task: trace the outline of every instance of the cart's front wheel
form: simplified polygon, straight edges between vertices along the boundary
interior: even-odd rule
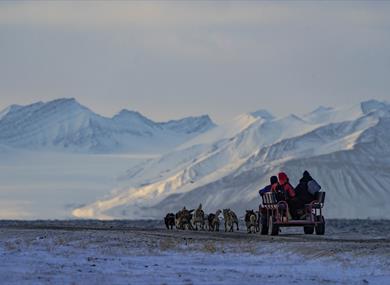
[[[268,233],[269,228],[268,225],[267,215],[261,214],[260,217],[260,231],[261,235],[267,235]]]
[[[272,215],[271,214],[269,221],[269,231],[270,235],[278,235],[279,233],[279,226],[275,224],[276,220],[276,218]]]

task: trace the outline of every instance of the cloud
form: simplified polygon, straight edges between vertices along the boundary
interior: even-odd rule
[[[243,24],[260,23],[281,22],[291,14],[286,6],[246,3],[239,4],[235,3],[186,2],[182,3],[178,2],[128,2],[124,1],[116,2],[86,2],[82,1],[46,2],[25,2],[13,4],[2,3],[0,11],[0,23],[9,25],[13,24],[44,25],[83,28],[95,28],[118,27],[131,25],[144,28],[157,28],[199,26],[203,26],[223,24]]]
[[[200,2],[122,1],[99,1],[95,2],[89,1],[40,1],[29,2],[5,3],[0,3],[0,24],[7,25],[44,25],[68,28],[96,28],[129,27],[154,29],[159,28],[168,28],[205,27],[215,25],[256,25],[283,24],[293,21],[305,21],[310,22],[319,18],[328,20],[327,25],[338,21],[343,20],[366,24],[379,22],[387,19],[387,10],[390,6],[385,3],[356,3],[352,5],[345,2],[316,4],[305,2],[284,3],[243,1],[237,2]]]
[[[242,36],[240,41],[236,41],[229,31],[232,26],[238,33],[246,28],[261,25],[280,24],[297,16],[291,13],[287,6],[277,5],[246,3],[238,4],[234,2],[143,2],[139,1],[129,2],[123,1],[97,2],[83,1],[45,2],[0,3],[0,26],[6,26],[10,28],[18,26],[41,29],[65,31],[70,30],[80,32],[107,32],[112,34],[112,39],[119,45],[123,44],[150,49],[159,54],[169,54],[177,56],[192,56],[200,58],[217,54],[217,58],[229,59],[236,48],[251,44],[251,40]]]
[[[118,45],[133,45],[151,50],[158,54],[169,54],[177,56],[225,60],[234,59],[236,52],[241,49],[251,49],[258,48],[259,44],[272,52],[274,45],[269,47],[267,35],[276,35],[272,40],[283,46],[288,38],[288,33],[283,32],[290,30],[293,35],[299,30],[310,33],[312,28],[326,36],[327,31],[334,31],[346,29],[354,29],[383,26],[388,27],[389,21],[387,17],[389,9],[377,9],[381,4],[371,5],[364,3],[359,3],[352,5],[345,3],[326,3],[316,4],[305,2],[282,3],[266,2],[213,2],[201,1],[197,2],[125,1],[94,2],[88,1],[42,1],[28,2],[0,3],[0,26],[12,27],[19,26],[63,31],[70,30],[80,32],[107,32],[112,34],[112,39]],[[256,34],[266,30],[267,31],[263,42]],[[383,7],[389,8],[390,4]]]

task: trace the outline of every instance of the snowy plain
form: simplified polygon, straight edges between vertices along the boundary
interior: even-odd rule
[[[386,221],[339,221],[328,222],[329,233],[325,236],[306,236],[289,229],[276,237],[264,236],[242,232],[227,233],[223,232],[218,233],[179,231],[170,231],[163,229],[159,221],[114,221],[110,222],[94,221],[46,221],[28,222],[6,221],[0,222],[0,275],[2,284],[250,284],[390,284],[390,238],[389,233],[390,223]],[[375,234],[379,229],[380,235]]]

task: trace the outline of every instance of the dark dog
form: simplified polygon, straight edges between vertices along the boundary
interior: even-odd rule
[[[215,214],[214,213],[210,213],[208,216],[208,227],[209,231],[217,231],[218,233],[220,224],[219,215],[221,214],[221,210],[217,210]]]
[[[169,213],[165,216],[164,221],[167,229],[171,229],[172,230],[175,225],[175,215],[173,213]]]

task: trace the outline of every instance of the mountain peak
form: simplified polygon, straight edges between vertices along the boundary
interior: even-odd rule
[[[63,97],[65,98],[60,98],[52,101],[57,101],[68,102],[73,102],[71,103],[76,102],[78,101],[73,97],[68,97],[70,98]]]
[[[316,109],[311,112],[312,113],[319,113],[330,111],[334,109],[331,107],[324,106],[320,105],[320,106],[316,108]]]
[[[156,127],[156,123],[143,115],[139,112],[125,109],[123,109],[111,119],[114,121],[119,122],[121,122],[127,124],[133,124],[131,125],[137,124],[138,128],[142,128],[142,126]]]
[[[305,120],[298,116],[294,114],[290,114],[286,116],[281,119],[282,120],[284,120],[289,121],[287,120],[298,121],[305,122]]]
[[[0,120],[8,114],[18,110],[24,106],[14,104],[9,106],[8,107],[1,111],[0,112]]]
[[[160,123],[160,125],[174,131],[188,133],[186,134],[204,132],[216,126],[209,116],[210,115],[200,115],[202,116],[192,117],[194,116],[184,118],[179,120],[171,120],[167,122]]]
[[[45,103],[47,104],[45,105],[68,105],[83,106],[74,98],[60,98],[58,99],[53,100]]]
[[[389,104],[383,101],[380,101],[373,99],[365,101],[364,101],[360,103],[360,105],[361,109],[364,114],[370,113],[370,112],[375,110],[386,109],[390,108]]]
[[[122,109],[119,113],[114,116],[115,117],[130,117],[130,116],[134,117],[138,117],[147,118],[140,113],[141,112],[135,111],[134,111],[126,109]]]
[[[260,109],[258,110],[250,113],[248,113],[252,116],[256,118],[261,118],[267,120],[271,120],[275,118],[271,113],[264,109]]]

